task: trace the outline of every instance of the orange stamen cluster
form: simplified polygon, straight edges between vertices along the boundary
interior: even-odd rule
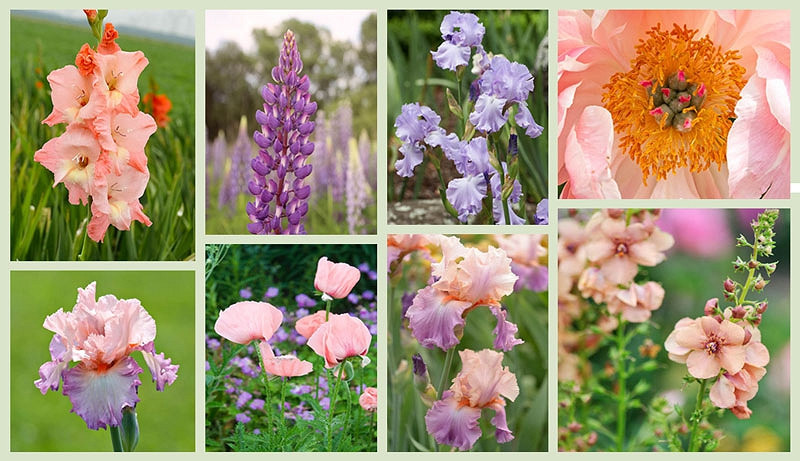
[[[603,102],[613,119],[615,130],[619,136],[619,147],[641,167],[644,181],[652,174],[660,181],[680,168],[686,167],[693,172],[705,172],[714,162],[720,167],[726,160],[726,142],[734,114],[734,108],[745,82],[743,77],[745,69],[735,61],[742,57],[737,50],[723,51],[714,45],[708,36],[695,40],[696,31],[675,24],[671,32],[662,31],[660,24],[647,32],[649,38],[640,40],[629,72],[615,74],[604,88]]]

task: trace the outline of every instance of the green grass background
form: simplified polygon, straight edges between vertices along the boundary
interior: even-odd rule
[[[101,272],[67,271],[20,271],[11,273],[10,451],[111,451],[111,440],[107,430],[90,430],[79,416],[70,412],[72,407],[68,397],[62,395],[61,389],[42,395],[33,383],[38,377],[38,366],[50,360],[48,346],[53,334],[42,327],[45,317],[61,308],[68,312],[74,305],[78,288],[97,280],[97,295],[113,294],[122,299],[138,298],[157,323],[156,352],[162,352],[180,366],[177,380],[162,392],[157,391],[140,352],[132,354],[144,371],[140,376],[139,396],[141,400],[136,406],[140,428],[140,440],[136,451],[194,451],[195,360],[194,349],[194,273],[189,271],[111,271]]]
[[[63,185],[53,188],[53,174],[32,160],[33,154],[50,139],[63,133],[65,125],[49,127],[40,123],[52,110],[47,74],[51,71],[74,63],[75,56],[84,43],[97,44],[89,28],[10,14],[11,122],[10,170],[11,178],[11,260],[75,260],[84,245],[83,235],[76,236],[89,212],[89,207],[68,204],[67,191]],[[154,225],[148,228],[140,223],[133,223],[130,231],[118,231],[111,226],[102,245],[88,240],[84,259],[190,260],[194,254],[194,110],[194,47],[130,35],[123,27],[117,42],[125,51],[142,50],[150,62],[139,78],[139,91],[142,96],[149,91],[151,78],[158,84],[158,92],[167,95],[172,100],[171,122],[152,136],[146,149],[151,178],[141,202]],[[105,20],[114,22],[113,10]]]

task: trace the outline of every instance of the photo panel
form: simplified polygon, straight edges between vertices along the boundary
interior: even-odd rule
[[[548,237],[540,234],[450,236],[426,234],[405,235],[389,234],[387,251],[389,267],[388,307],[388,452],[424,451],[548,451],[548,378]]]
[[[559,451],[789,451],[790,329],[790,209],[664,209],[560,210],[558,237],[558,393]]]
[[[377,452],[377,324],[378,320],[376,256],[376,245],[279,244],[275,245],[206,245],[206,451],[316,451]]]

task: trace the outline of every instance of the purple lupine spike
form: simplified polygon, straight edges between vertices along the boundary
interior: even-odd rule
[[[210,182],[216,182],[221,178],[225,160],[227,147],[224,132],[221,131],[214,140],[213,142],[207,145],[206,165],[212,165],[211,171]]]
[[[377,190],[377,178],[375,166],[375,161],[376,157],[375,153],[372,149],[372,145],[366,131],[362,131],[359,140],[358,146],[359,152],[359,156],[364,176],[366,177],[372,190]]]
[[[244,115],[241,119],[239,133],[237,137],[230,157],[231,161],[230,169],[224,179],[219,191],[218,200],[218,209],[222,209],[226,207],[230,210],[234,210],[240,193],[242,193],[248,184],[247,177],[247,169],[251,164],[251,159],[253,156],[251,137],[247,134],[247,120]]]
[[[311,119],[317,108],[316,102],[311,101],[308,76],[299,76],[303,66],[293,32],[287,29],[280,54],[278,65],[273,68],[271,74],[275,83],[268,83],[260,90],[264,100],[263,111],[256,111],[256,119],[262,130],[254,133],[253,139],[259,147],[258,155],[252,160],[251,165],[254,175],[247,185],[248,190],[256,199],[247,205],[247,212],[251,221],[247,229],[254,234],[304,234],[305,229],[302,221],[307,213],[309,189],[303,182],[313,170],[307,159],[314,150],[314,143],[309,140],[315,126]]]
[[[355,139],[350,140],[349,157],[349,163],[347,171],[346,192],[347,220],[350,234],[365,233],[365,220],[363,212],[368,204],[369,186],[363,172],[359,159],[358,149]]]
[[[315,175],[314,188],[313,193],[314,197],[313,201],[319,201],[327,195],[331,181],[331,169],[335,167],[331,158],[331,151],[328,146],[328,142],[330,122],[326,120],[326,115],[322,110],[316,114],[316,125],[314,135],[315,153],[312,162]]]

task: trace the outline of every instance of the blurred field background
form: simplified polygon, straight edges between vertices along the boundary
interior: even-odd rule
[[[519,329],[516,336],[525,342],[504,353],[503,365],[516,375],[520,393],[514,402],[508,401],[506,407],[508,425],[515,439],[507,443],[497,443],[494,437],[494,428],[489,421],[493,412],[487,411],[479,421],[482,434],[470,452],[501,451],[506,452],[547,451],[547,416],[548,412],[547,373],[548,336],[547,315],[548,292],[536,292],[523,288],[502,299],[501,303],[509,313],[509,321],[515,323]],[[433,451],[434,439],[427,431],[424,418],[428,408],[422,401],[414,384],[411,358],[414,353],[420,353],[425,361],[432,384],[438,386],[447,353],[438,348],[426,349],[412,336],[403,312],[401,298],[407,294],[414,294],[427,283],[431,263],[413,252],[410,259],[401,263],[402,274],[389,282],[388,329],[387,349],[388,353],[388,451]],[[468,312],[461,342],[455,346],[458,350],[469,349],[476,351],[488,348],[493,349],[495,318],[487,307],[480,307]],[[485,251],[489,245],[498,247],[491,235],[459,235],[464,246],[479,248]],[[454,378],[461,368],[457,354],[449,373]],[[439,445],[440,451],[451,451],[449,446]]]
[[[253,12],[217,11],[207,11],[206,76],[206,229],[209,234],[246,234],[249,220],[244,207],[254,197],[247,191],[247,182],[254,176],[249,162],[259,151],[252,139],[253,132],[261,128],[255,122],[255,113],[264,103],[259,89],[266,83],[272,83],[271,70],[277,64],[284,33],[288,29],[293,30],[304,67],[301,74],[309,76],[311,97],[319,106],[313,118],[317,126],[311,136],[316,148],[309,158],[314,170],[305,182],[311,185],[310,207],[304,222],[307,233],[326,234],[373,233],[376,229],[376,212],[377,40],[377,18],[374,13],[357,11],[337,11],[334,16],[349,24],[358,20],[356,39],[342,39],[341,24],[333,32],[328,25],[332,12],[324,12],[324,19],[297,12],[277,11],[263,12],[274,25],[251,27]],[[354,199],[359,191],[352,188],[359,188],[367,200]],[[348,200],[355,200],[348,213]],[[243,15],[237,24],[236,15]],[[362,222],[350,222],[361,217]]]
[[[42,395],[33,383],[38,377],[38,367],[50,359],[48,348],[53,333],[41,327],[45,318],[60,308],[70,312],[75,303],[78,287],[84,288],[93,281],[97,281],[97,295],[113,294],[122,299],[138,298],[157,324],[155,348],[180,366],[177,380],[162,392],[157,391],[140,352],[132,354],[144,371],[140,376],[139,396],[141,400],[137,405],[137,415],[140,427],[140,438],[137,451],[193,451],[195,428],[194,410],[195,394],[194,273],[171,271],[107,271],[103,272],[75,271],[17,271],[11,273],[10,451],[112,451],[111,439],[107,430],[90,430],[79,416],[70,412],[72,406],[68,397],[61,394],[61,389]]]
[[[750,253],[749,248],[735,247],[735,240],[741,233],[752,243],[753,235],[750,223],[763,210],[743,209],[663,209],[656,225],[675,237],[675,246],[666,252],[668,259],[654,267],[639,267],[646,278],[661,283],[666,293],[661,307],[653,312],[650,338],[660,349],[656,357],[662,368],[647,374],[635,375],[632,382],[645,381],[652,387],[639,399],[647,405],[655,395],[665,396],[669,402],[682,404],[688,415],[695,404],[696,384],[682,390],[683,378],[687,373],[686,365],[670,361],[662,345],[678,320],[684,317],[696,318],[703,315],[703,308],[708,298],[719,298],[721,308],[731,304],[723,299],[723,282],[727,276],[743,284],[747,273],[734,273],[731,263],[739,256],[748,261]],[[720,441],[718,451],[788,451],[790,444],[789,394],[790,384],[790,210],[782,209],[775,228],[776,247],[773,258],[760,258],[766,261],[778,261],[777,269],[762,293],[751,293],[750,299],[767,299],[769,304],[759,328],[762,334],[762,343],[769,349],[770,357],[766,375],[760,383],[758,394],[747,403],[753,412],[750,419],[740,420],[726,410],[722,417],[712,416],[710,420],[715,427],[723,430],[725,436]],[[630,411],[628,416],[629,440],[643,439],[651,434],[642,411]],[[593,356],[592,364],[595,373],[601,374],[608,356],[602,350]],[[637,352],[644,338],[639,334],[628,349],[642,361]],[[588,217],[591,212],[581,210],[580,216]]]
[[[75,260],[84,242],[85,220],[90,215],[89,206],[70,205],[67,200],[68,192],[63,185],[53,188],[53,174],[33,160],[34,153],[47,141],[64,133],[65,124],[49,127],[40,123],[52,110],[49,84],[45,78],[53,70],[72,64],[82,44],[97,45],[88,24],[80,25],[12,12],[10,16],[11,124],[10,170],[11,176],[11,260]],[[194,111],[194,47],[177,40],[173,42],[136,35],[138,31],[120,26],[118,43],[124,51],[142,50],[150,62],[139,78],[140,97],[150,91],[153,84],[173,102],[168,126],[159,128],[149,141],[146,150],[151,178],[141,202],[154,225],[148,228],[140,223],[133,223],[130,231],[119,231],[110,226],[104,243],[88,242],[86,259],[113,260],[186,260],[194,257]],[[114,11],[110,10],[105,22],[114,22]]]
[[[403,104],[417,102],[430,107],[442,117],[441,127],[452,133],[458,125],[458,119],[447,110],[446,89],[450,89],[454,95],[459,94],[454,72],[444,70],[435,65],[430,54],[443,42],[439,26],[448,10],[389,10],[387,23],[388,45],[387,93],[388,101],[387,130],[388,136],[387,185],[388,201],[412,203],[419,199],[439,198],[439,182],[434,168],[428,166],[427,158],[416,168],[414,177],[404,178],[397,175],[394,164],[400,155],[398,150],[402,142],[395,136],[394,122]],[[518,143],[521,162],[520,181],[529,204],[534,206],[547,195],[547,155],[548,151],[547,84],[548,67],[547,54],[548,19],[546,11],[494,11],[468,11],[478,16],[486,30],[482,43],[486,51],[502,55],[527,66],[534,78],[534,90],[528,100],[528,106],[536,122],[545,128],[541,136],[532,139],[520,134]],[[446,160],[441,163],[445,181],[459,176],[452,162]],[[469,95],[469,85],[475,77],[467,67],[462,78],[460,94]],[[446,224],[427,220],[431,224]],[[416,224],[406,222],[396,224]]]

